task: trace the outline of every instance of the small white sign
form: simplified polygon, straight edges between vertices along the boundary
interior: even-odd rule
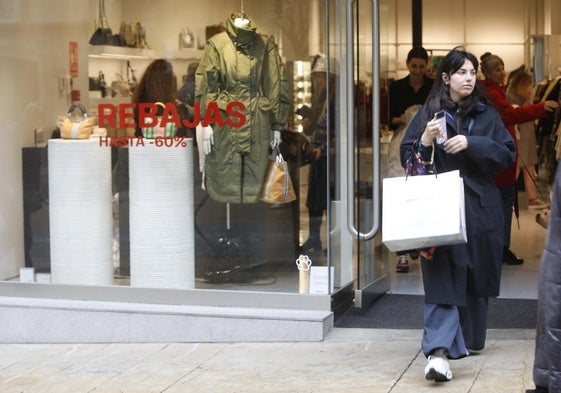
[[[334,291],[334,267],[314,266],[310,266],[310,281],[309,294],[327,294]]]
[[[20,268],[20,282],[35,282],[35,272],[33,267],[24,267]]]

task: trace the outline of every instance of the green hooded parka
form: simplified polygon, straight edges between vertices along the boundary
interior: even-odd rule
[[[207,41],[205,51],[196,73],[196,101],[200,102],[202,120],[211,103],[216,102],[224,120],[229,116],[227,110],[228,104],[236,102],[242,103],[244,107],[245,123],[232,127],[226,120],[223,125],[212,123],[214,145],[210,153],[206,156],[205,169],[205,184],[207,192],[214,200],[225,203],[254,203],[259,201],[267,167],[272,130],[282,130],[287,120],[290,102],[287,79],[282,61],[272,36],[265,38],[256,32],[256,26],[251,18],[244,14],[232,13],[227,22],[226,31],[216,34]],[[242,16],[250,22],[243,28],[236,27],[234,19]],[[240,124],[239,119],[231,119]]]

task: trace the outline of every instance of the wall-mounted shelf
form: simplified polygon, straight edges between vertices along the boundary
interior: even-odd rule
[[[202,49],[189,48],[178,50],[163,50],[141,49],[125,47],[111,46],[89,46],[89,57],[93,58],[112,59],[151,59],[158,58],[188,60],[199,60],[204,52]]]
[[[125,47],[111,46],[94,45],[89,47],[89,57],[97,58],[116,59],[132,59],[136,58],[141,59],[147,59],[154,58],[154,51],[147,49],[141,49]]]

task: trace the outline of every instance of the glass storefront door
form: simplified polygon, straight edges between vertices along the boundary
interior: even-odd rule
[[[330,207],[331,262],[335,268],[335,287],[341,289],[353,287],[354,307],[368,306],[370,300],[388,290],[390,286],[388,269],[384,260],[378,234],[381,225],[380,206],[380,126],[385,120],[385,105],[380,101],[385,85],[383,76],[387,70],[387,53],[383,50],[387,37],[387,2],[381,1],[330,1],[329,50],[340,65],[338,99],[337,104],[340,108],[335,119],[337,130],[333,148],[334,155],[331,168],[335,191]],[[344,304],[345,296],[333,296]]]

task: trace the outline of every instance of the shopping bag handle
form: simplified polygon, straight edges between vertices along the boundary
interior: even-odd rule
[[[274,160],[276,163],[280,163],[284,162],[284,159],[282,155],[278,146],[272,149],[272,155],[274,155]]]

